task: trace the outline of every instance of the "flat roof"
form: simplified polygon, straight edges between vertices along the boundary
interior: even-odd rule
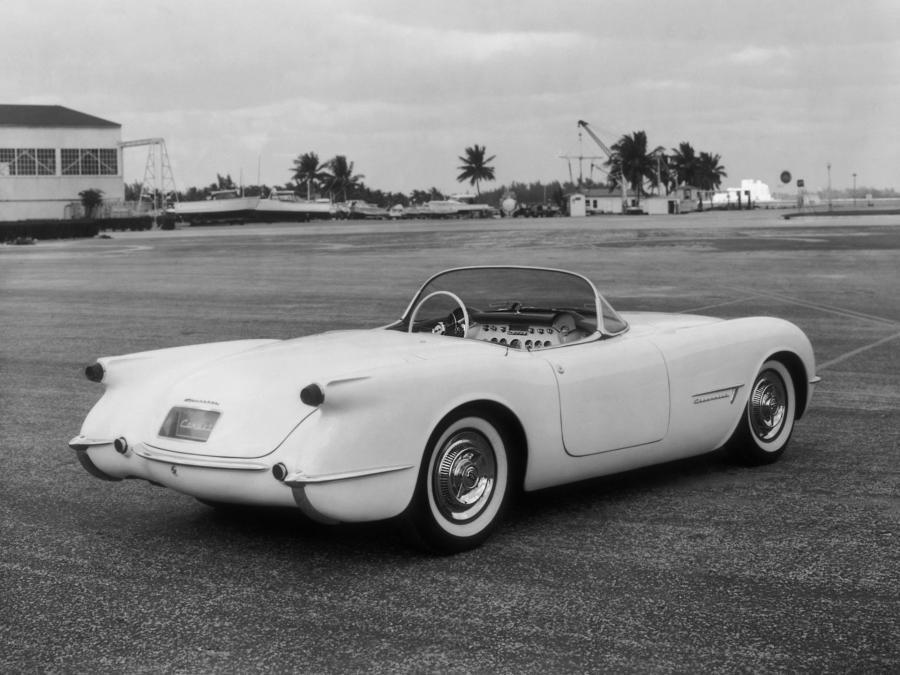
[[[7,126],[41,128],[75,127],[88,128],[121,128],[120,124],[61,106],[57,105],[28,105],[0,104],[0,126]]]

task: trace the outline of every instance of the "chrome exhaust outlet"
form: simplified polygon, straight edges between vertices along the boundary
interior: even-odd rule
[[[127,440],[123,437],[119,437],[115,439],[113,444],[115,449],[119,454],[126,455],[129,450],[129,446]]]

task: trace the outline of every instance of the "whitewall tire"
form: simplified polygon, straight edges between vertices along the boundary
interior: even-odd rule
[[[433,434],[425,453],[415,494],[407,514],[415,536],[427,549],[440,553],[454,553],[477,547],[493,532],[502,515],[509,497],[511,471],[508,439],[502,427],[488,416],[464,411],[445,420]]]
[[[793,430],[797,409],[796,391],[792,376],[784,364],[776,360],[769,360],[763,364],[752,383],[744,411],[731,445],[733,451],[741,461],[754,465],[766,464],[776,461],[783,453],[788,444]]]

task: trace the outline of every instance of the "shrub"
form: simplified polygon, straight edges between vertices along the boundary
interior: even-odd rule
[[[84,209],[84,218],[90,218],[94,213],[94,209],[102,205],[103,201],[103,191],[96,189],[87,189],[79,192],[79,196],[81,199],[81,203]]]

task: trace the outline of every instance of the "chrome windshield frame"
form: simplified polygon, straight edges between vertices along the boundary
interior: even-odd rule
[[[597,331],[601,336],[610,337],[628,331],[628,324],[599,292],[593,282],[584,275],[566,270],[546,267],[519,265],[482,265],[480,266],[464,266],[445,269],[431,276],[421,285],[412,298],[399,320],[392,325],[405,323],[416,305],[423,296],[423,292],[436,280],[443,276],[458,272],[487,270],[510,270],[533,271],[537,273],[552,273],[564,275],[577,279],[586,284],[593,297],[593,310],[597,319]],[[609,330],[607,324],[609,314],[613,318],[623,327],[619,330]]]

